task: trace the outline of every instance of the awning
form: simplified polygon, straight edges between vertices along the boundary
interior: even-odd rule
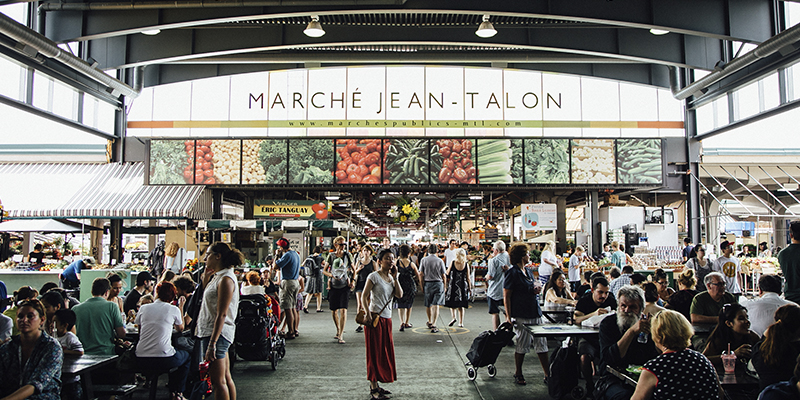
[[[83,225],[74,221],[49,219],[37,219],[35,220],[13,220],[0,223],[0,232],[30,232],[53,233],[77,233],[88,232],[94,230],[100,230],[102,229],[89,225]]]
[[[174,218],[207,219],[212,215],[212,194],[200,185],[177,185],[147,186],[143,184],[146,170],[143,163],[107,164],[10,164],[0,165],[0,175],[4,183],[0,186],[0,197],[10,218],[86,218],[109,219],[170,219]]]

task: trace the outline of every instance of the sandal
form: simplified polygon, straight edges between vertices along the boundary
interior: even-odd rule
[[[431,333],[439,333],[439,329],[435,326],[432,326],[431,329]]]
[[[338,339],[338,343],[340,344],[344,344],[346,343],[343,339],[339,338],[341,339]]]
[[[448,326],[452,326],[451,327],[458,321],[455,319],[454,319],[452,320],[451,320]]]
[[[427,327],[430,329],[434,328],[433,327],[433,324],[429,323],[431,322],[426,322]]]
[[[408,323],[409,324],[405,324],[406,328],[412,328],[413,326],[412,324]]]
[[[513,375],[515,383],[519,385],[526,385],[526,382],[522,374],[518,375]]]
[[[374,400],[385,400],[390,398],[385,395],[386,394],[381,393],[380,388],[376,388],[370,390],[371,397],[370,398]]]
[[[378,392],[383,395],[390,395],[393,394],[389,391],[383,388],[379,387],[377,387]]]

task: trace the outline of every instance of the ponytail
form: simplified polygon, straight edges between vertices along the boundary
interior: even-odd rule
[[[761,344],[760,349],[763,355],[764,362],[768,365],[777,366],[789,355],[784,349],[784,345],[794,340],[797,332],[800,327],[800,306],[793,304],[788,304],[778,308],[775,312],[774,317],[777,322],[770,326],[764,335],[765,337]]]
[[[220,261],[223,268],[224,269],[230,268],[242,265],[245,260],[245,256],[238,249],[232,248],[226,243],[222,242],[216,242],[208,248],[213,253],[218,254],[222,257]]]

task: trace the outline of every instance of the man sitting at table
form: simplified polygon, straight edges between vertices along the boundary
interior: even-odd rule
[[[616,315],[612,317],[607,317],[600,323],[599,338],[601,354],[600,372],[603,376],[596,386],[595,398],[611,400],[629,399],[634,392],[634,388],[625,384],[606,370],[607,366],[619,369],[623,369],[631,365],[641,365],[658,356],[659,352],[656,348],[653,341],[647,336],[640,337],[640,333],[649,334],[649,320],[640,318],[645,302],[643,290],[637,286],[629,285],[621,288],[618,293],[618,307]]]
[[[711,272],[705,276],[704,280],[707,290],[696,295],[693,300],[690,308],[691,322],[694,324],[717,324],[719,320],[719,313],[724,304],[735,303],[737,302],[734,296],[726,291],[726,284],[724,274],[717,272]]]
[[[107,301],[110,289],[110,281],[105,278],[96,278],[92,283],[91,292],[93,297],[74,307],[74,311],[76,315],[76,329],[77,335],[84,347],[85,354],[92,355],[115,355],[113,339],[115,337],[124,338],[127,334],[117,305]]]
[[[631,277],[634,272],[632,266],[628,265],[622,267],[621,275],[620,275],[611,281],[609,286],[612,292],[615,296],[621,287],[631,284]]]
[[[759,289],[759,298],[751,300],[742,299],[741,304],[746,307],[750,317],[751,325],[750,329],[762,337],[767,328],[775,322],[774,315],[776,310],[782,306],[788,304],[794,304],[796,303],[781,298],[782,288],[781,278],[776,275],[762,275],[758,281]]]
[[[592,289],[581,298],[576,305],[574,314],[576,323],[580,324],[585,320],[594,316],[601,315],[608,313],[607,307],[613,310],[617,309],[617,303],[613,294],[610,293],[609,284],[606,278],[602,277],[592,278]],[[593,381],[593,365],[599,364],[600,358],[600,345],[597,337],[589,337],[585,338],[581,338],[578,343],[578,351],[580,355],[581,369],[586,380],[587,393],[592,393],[594,388]]]

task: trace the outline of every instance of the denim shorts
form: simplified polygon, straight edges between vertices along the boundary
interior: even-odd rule
[[[217,341],[216,346],[216,351],[215,356],[217,359],[221,359],[225,358],[231,343],[221,335],[220,335]],[[201,357],[205,357],[210,341],[210,337],[201,338],[201,345],[202,353]]]

